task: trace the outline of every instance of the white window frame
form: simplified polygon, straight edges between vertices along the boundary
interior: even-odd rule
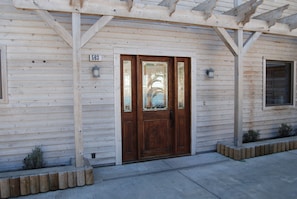
[[[7,49],[5,45],[0,45],[1,55],[0,53],[1,59],[1,63],[0,67],[1,67],[0,73],[1,77],[1,85],[0,83],[2,94],[2,98],[0,98],[0,104],[3,104],[8,103],[8,99],[7,86],[8,85],[7,80],[7,63],[6,58],[7,60],[7,53],[6,55]]]
[[[266,110],[276,110],[287,109],[296,108],[296,61],[292,60],[279,59],[275,58],[264,58],[263,56],[263,109]],[[270,106],[266,106],[266,60],[271,60],[282,61],[293,62],[293,68],[292,91],[292,99],[293,101],[291,105],[282,105]]]

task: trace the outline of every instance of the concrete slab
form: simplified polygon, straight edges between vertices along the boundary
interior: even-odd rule
[[[240,198],[297,198],[297,191],[296,187],[297,183],[297,172],[293,171],[296,169],[297,162],[297,158],[296,154],[288,152],[264,156],[243,161],[223,162],[225,163],[211,165],[204,167],[198,167],[181,170],[181,173],[207,189],[211,193],[221,198],[231,199]]]
[[[136,163],[123,165],[116,166],[112,166],[97,168],[94,169],[94,176],[96,181],[108,180],[121,178],[131,176],[135,176],[147,174],[151,173],[155,173],[163,171],[166,171],[170,169],[169,165],[165,164],[162,160],[155,160],[157,161],[152,161]]]
[[[293,150],[289,151],[289,152],[297,154],[297,150]]]
[[[91,186],[77,188],[70,190],[51,192],[45,194],[41,194],[24,197],[22,198],[39,199],[57,198],[66,199],[80,199],[82,198],[87,199],[91,198],[110,199],[115,199],[119,198],[124,199],[136,199],[155,198],[170,199],[174,198],[179,199],[195,198],[198,196],[202,198],[209,199],[215,199],[216,197],[201,187],[182,175],[177,171],[169,171],[160,173],[147,175],[137,176],[126,178],[120,178],[116,180],[110,180]]]
[[[19,198],[30,199],[43,199],[54,198],[59,199],[94,198],[113,199],[122,198],[144,199],[191,198],[195,199],[200,198],[206,198],[239,199],[243,198],[254,199],[280,199],[297,198],[297,174],[296,170],[297,162],[297,150],[270,155],[263,156],[242,161],[236,161],[226,158],[222,158],[215,153],[211,153],[195,156],[154,161],[128,165],[99,168],[94,169],[95,174],[95,184],[91,186],[80,187],[73,189],[62,190],[29,196]]]
[[[189,156],[166,159],[162,160],[172,168],[175,169],[177,169],[189,167],[206,165],[223,162],[226,161],[231,161],[230,159],[220,154],[216,153],[203,153],[205,154],[201,154],[194,156]]]
[[[230,159],[224,156],[217,153],[208,153],[204,154],[201,154],[193,156],[188,156],[173,158],[159,160],[143,162],[136,163],[132,164],[120,165],[116,166],[102,167],[94,170],[95,179],[99,181],[105,180],[109,180],[119,178],[142,175],[151,173],[155,173],[190,167],[217,163],[225,161],[230,161]]]

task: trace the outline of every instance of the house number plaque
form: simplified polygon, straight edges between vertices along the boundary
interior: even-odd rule
[[[89,57],[89,61],[93,62],[97,62],[102,61],[102,56],[98,54],[90,54]]]

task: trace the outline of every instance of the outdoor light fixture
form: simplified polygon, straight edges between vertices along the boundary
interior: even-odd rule
[[[206,70],[206,74],[208,77],[209,78],[214,78],[214,70],[211,68]]]
[[[93,77],[97,78],[100,77],[100,69],[96,64],[92,69],[92,71]]]

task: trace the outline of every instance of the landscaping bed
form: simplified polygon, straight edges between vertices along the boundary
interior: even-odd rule
[[[234,146],[234,143],[220,142],[217,143],[217,152],[227,157],[231,158],[235,160],[240,160],[261,156],[291,150],[297,149],[297,136],[294,136],[290,137],[282,138],[266,140],[262,141],[252,142],[244,144],[240,147],[238,147]]]
[[[90,165],[84,166],[86,167],[77,168],[73,166],[66,166],[46,168],[39,169],[25,170],[9,172],[0,173],[0,198],[5,198],[21,196],[46,192],[50,191],[61,190],[74,187],[88,185],[92,185],[94,182],[93,169]]]

